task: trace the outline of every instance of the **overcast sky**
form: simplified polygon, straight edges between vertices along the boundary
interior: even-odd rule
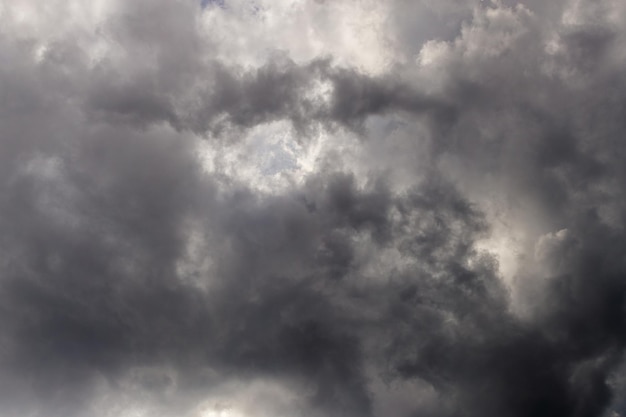
[[[626,3],[622,0],[92,0],[0,0],[0,417],[626,417],[626,151]]]

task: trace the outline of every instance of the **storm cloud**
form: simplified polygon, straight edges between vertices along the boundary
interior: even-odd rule
[[[179,416],[199,417],[330,416],[346,417],[619,416],[626,412],[624,349],[626,345],[626,141],[626,7],[620,1],[403,1],[280,1],[104,0],[95,2],[0,0],[0,416],[66,417]]]

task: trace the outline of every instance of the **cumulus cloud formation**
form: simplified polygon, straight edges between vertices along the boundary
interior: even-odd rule
[[[65,417],[180,416],[197,417],[340,417],[619,416],[626,413],[624,349],[626,341],[626,143],[622,140],[626,125],[626,6],[617,0],[495,1],[138,0],[58,1],[6,0],[0,8],[0,416]]]

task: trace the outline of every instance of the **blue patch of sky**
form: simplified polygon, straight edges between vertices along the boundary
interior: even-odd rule
[[[287,171],[292,171],[298,169],[299,165],[294,155],[297,150],[295,145],[288,140],[286,141],[272,142],[269,138],[262,134],[253,135],[252,146],[253,151],[259,155],[259,168],[262,174],[272,176]]]

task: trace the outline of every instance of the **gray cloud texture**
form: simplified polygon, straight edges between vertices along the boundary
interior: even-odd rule
[[[626,340],[625,125],[626,7],[617,1],[497,2],[335,2],[305,1],[203,2],[159,0],[37,3],[20,0],[0,3],[0,416],[100,417],[135,416],[255,417],[272,416],[512,416],[619,416],[626,412],[623,354]]]

